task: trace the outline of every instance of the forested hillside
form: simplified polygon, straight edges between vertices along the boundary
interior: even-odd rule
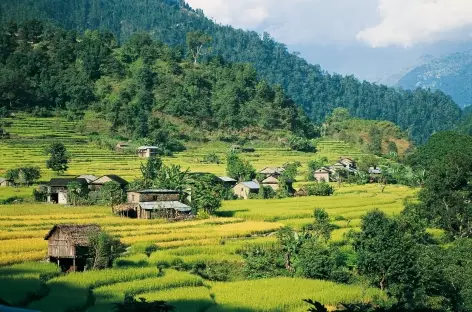
[[[87,31],[82,34],[49,26],[37,21],[30,21],[19,25],[10,24],[1,30],[2,46],[0,57],[0,112],[4,117],[12,112],[25,111],[41,117],[66,115],[71,120],[81,119],[89,111],[93,111],[92,126],[99,132],[105,131],[116,136],[132,139],[149,138],[149,144],[158,144],[169,150],[178,150],[177,139],[186,139],[193,133],[177,134],[176,126],[184,126],[202,131],[216,131],[222,129],[228,133],[250,129],[272,131],[276,130],[302,137],[314,137],[314,126],[301,108],[285,95],[281,87],[273,87],[263,80],[259,80],[253,66],[246,64],[227,64],[217,57],[204,64],[183,60],[179,51],[152,39],[148,34],[135,34],[120,47],[111,32]]]
[[[221,55],[224,60],[232,62],[249,62],[254,66],[261,77],[272,84],[280,84],[294,101],[301,105],[311,118],[316,122],[320,122],[337,107],[346,107],[353,116],[361,118],[392,121],[408,132],[418,142],[423,142],[434,132],[452,128],[461,115],[461,111],[451,98],[440,92],[432,93],[424,90],[404,91],[360,81],[351,76],[345,77],[324,72],[319,66],[309,64],[295,54],[289,53],[286,46],[273,40],[267,33],[262,36],[254,32],[247,32],[216,24],[207,18],[199,11],[194,11],[181,1],[159,0],[85,0],[80,2],[69,0],[39,0],[35,1],[17,0],[3,0],[0,4],[0,21],[5,23],[10,20],[24,20],[34,18],[50,19],[59,23],[68,29],[76,29],[82,31],[86,29],[109,29],[121,40],[128,38],[136,31],[147,31],[155,38],[173,46],[178,46],[185,56],[185,39],[188,32],[201,30],[212,36],[211,55]]]
[[[462,52],[435,59],[414,69],[405,75],[399,82],[400,86],[407,89],[412,89],[421,88],[435,90],[440,90],[451,96],[456,103],[463,107],[472,105],[472,51]]]

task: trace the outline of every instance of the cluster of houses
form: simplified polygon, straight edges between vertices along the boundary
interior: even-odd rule
[[[344,171],[350,174],[357,174],[358,170],[356,162],[352,159],[347,157],[343,157],[337,162],[331,166],[326,166],[319,169],[314,172],[314,177],[316,181],[321,182],[334,182],[338,181],[339,177],[339,172]],[[382,172],[380,168],[374,167],[370,167],[368,173],[372,176],[380,175]]]

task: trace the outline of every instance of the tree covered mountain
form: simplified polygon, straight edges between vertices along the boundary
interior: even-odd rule
[[[472,51],[457,53],[443,57],[433,59],[426,63],[413,69],[401,78],[398,85],[406,89],[414,89],[419,88],[435,90],[439,90],[451,96],[456,103],[463,107],[472,105]]]
[[[112,134],[131,139],[148,138],[151,144],[173,144],[176,123],[183,123],[200,131],[217,131],[223,129],[227,133],[249,129],[284,132],[301,137],[313,137],[315,133],[314,125],[299,106],[284,94],[282,88],[271,85],[257,77],[257,73],[251,65],[226,63],[220,58],[215,58],[203,64],[181,58],[181,51],[154,40],[147,33],[134,34],[120,47],[113,34],[107,31],[88,31],[81,33],[61,29],[39,21],[30,21],[19,24],[11,23],[0,29],[0,117],[7,116],[11,112],[26,111],[38,116],[65,115],[71,119],[82,119],[90,110],[96,117],[91,121],[108,129]],[[177,150],[172,146],[165,146],[169,150]]]
[[[185,45],[186,33],[199,30],[209,34],[212,38],[210,55],[205,56],[219,55],[227,62],[246,62],[252,64],[260,76],[269,83],[281,85],[290,97],[303,108],[313,121],[320,122],[337,107],[347,108],[352,115],[360,118],[392,121],[408,132],[416,142],[424,142],[432,133],[452,128],[461,116],[460,108],[447,96],[441,92],[429,92],[425,90],[405,91],[360,81],[352,76],[345,77],[323,71],[319,66],[310,64],[295,54],[290,53],[285,45],[275,41],[267,34],[262,35],[216,24],[204,16],[202,11],[192,9],[182,1],[158,0],[84,0],[79,2],[71,0],[3,0],[0,4],[0,22],[6,23],[10,20],[24,20],[35,18],[51,20],[67,28],[82,31],[86,29],[108,29],[122,41],[138,31],[148,32],[152,37],[168,44],[179,47],[182,53],[186,54]]]

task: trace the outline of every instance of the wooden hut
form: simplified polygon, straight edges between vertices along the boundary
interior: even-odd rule
[[[48,257],[50,261],[56,263],[61,267],[63,271],[83,271],[85,267],[89,246],[89,238],[91,234],[100,232],[100,226],[93,224],[87,225],[55,225],[44,238],[48,241]]]

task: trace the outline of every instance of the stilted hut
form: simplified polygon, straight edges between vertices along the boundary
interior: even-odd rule
[[[87,225],[55,225],[44,238],[48,241],[48,256],[50,261],[59,265],[63,271],[83,271],[86,264],[86,260],[89,249],[89,239],[90,235],[100,232],[100,226],[93,224]]]

